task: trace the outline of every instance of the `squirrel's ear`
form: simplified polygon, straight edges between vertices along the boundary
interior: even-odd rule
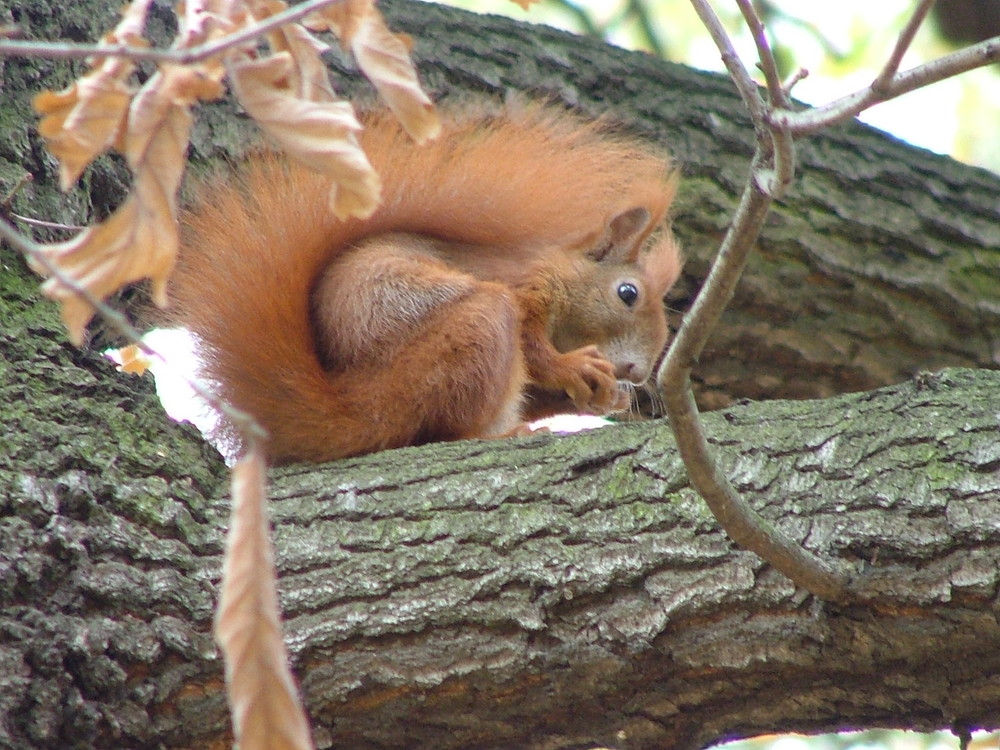
[[[629,263],[636,261],[642,242],[650,227],[651,215],[645,207],[635,207],[614,216],[608,223],[601,238],[592,251],[592,257],[598,261],[610,260]]]

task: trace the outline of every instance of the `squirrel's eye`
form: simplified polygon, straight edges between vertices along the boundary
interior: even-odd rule
[[[635,304],[639,297],[639,290],[634,284],[627,282],[620,284],[617,288],[617,294],[626,306],[631,307]]]

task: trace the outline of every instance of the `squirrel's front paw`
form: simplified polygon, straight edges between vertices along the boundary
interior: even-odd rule
[[[613,365],[601,355],[596,346],[587,346],[560,355],[554,373],[557,387],[564,390],[579,411],[599,415],[620,411],[628,408],[628,396],[618,389]]]

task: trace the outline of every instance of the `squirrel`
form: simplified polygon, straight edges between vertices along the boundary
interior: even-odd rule
[[[383,183],[381,204],[368,219],[336,220],[328,209],[329,179],[271,151],[259,152],[226,175],[205,180],[182,215],[182,246],[171,286],[172,323],[188,329],[197,338],[202,372],[228,403],[254,416],[268,433],[267,452],[271,463],[318,462],[433,441],[516,434],[527,421],[565,410],[603,415],[628,409],[629,397],[615,382],[646,383],[667,340],[663,297],[679,276],[681,255],[665,219],[677,186],[676,171],[666,153],[621,132],[604,119],[589,120],[546,104],[478,104],[446,114],[442,135],[424,147],[413,144],[390,114],[376,110],[363,115],[360,141]]]

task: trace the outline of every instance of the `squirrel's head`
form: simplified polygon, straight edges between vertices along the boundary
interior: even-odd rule
[[[595,345],[614,366],[616,378],[639,385],[648,380],[667,342],[668,332],[663,297],[680,276],[681,258],[676,242],[668,227],[654,227],[650,212],[642,207],[635,207],[614,215],[597,236],[589,238],[586,252],[573,254],[570,272],[563,275],[566,292],[554,313],[552,324],[552,340],[557,350],[565,352],[587,345]]]

